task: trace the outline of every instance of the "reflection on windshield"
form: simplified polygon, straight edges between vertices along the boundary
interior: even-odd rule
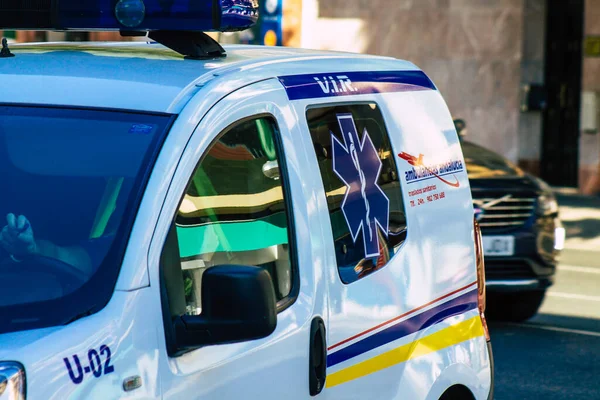
[[[462,141],[461,146],[463,151],[469,179],[490,178],[520,177],[524,175],[523,171],[518,167],[502,156],[487,149],[466,141]]]
[[[104,262],[109,258],[116,261],[121,255],[118,250],[127,236],[125,222],[131,219],[131,201],[148,155],[170,119],[165,117],[93,111],[29,108],[0,107],[0,173],[5,194],[0,197],[0,310],[6,312],[6,306],[20,306],[52,300],[68,299],[82,305],[95,303],[99,300],[93,292],[82,293],[79,289],[91,282],[99,286],[109,286],[111,292],[118,270],[118,262]],[[30,320],[43,319],[41,315]]]

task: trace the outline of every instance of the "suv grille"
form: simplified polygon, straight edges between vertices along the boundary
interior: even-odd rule
[[[481,210],[478,219],[482,231],[512,229],[517,228],[524,225],[534,212],[536,201],[536,197],[519,194],[520,195],[510,194],[500,194],[496,196],[486,193],[482,193],[480,198],[476,193],[473,196],[474,207]]]

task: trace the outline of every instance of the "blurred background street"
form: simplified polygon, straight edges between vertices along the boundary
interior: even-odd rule
[[[523,324],[491,322],[490,326],[496,366],[495,399],[600,399],[600,387],[598,380],[600,359],[600,198],[580,195],[571,190],[557,192],[560,207],[561,217],[567,231],[567,239],[558,267],[555,285],[550,288],[537,316]]]

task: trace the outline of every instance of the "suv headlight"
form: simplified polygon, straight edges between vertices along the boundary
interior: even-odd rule
[[[536,177],[532,177],[542,192],[542,194],[538,197],[537,202],[537,213],[541,215],[550,215],[558,213],[559,209],[558,203],[552,191],[552,189],[546,182],[541,179]]]
[[[0,400],[25,400],[25,372],[23,367],[20,363],[14,362],[0,362]]]
[[[550,215],[558,213],[559,209],[557,201],[554,195],[550,192],[546,192],[538,197],[537,204],[537,210],[538,214],[543,215]]]

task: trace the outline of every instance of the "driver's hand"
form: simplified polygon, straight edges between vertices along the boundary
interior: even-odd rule
[[[12,255],[17,257],[21,257],[37,253],[37,247],[33,232],[31,225],[25,216],[22,215],[18,217],[11,213],[6,216],[7,224],[0,233],[0,245],[8,252]]]

